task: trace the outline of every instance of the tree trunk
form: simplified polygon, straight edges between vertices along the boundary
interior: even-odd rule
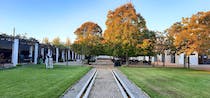
[[[187,57],[188,61],[188,69],[190,69],[190,56]]]
[[[184,68],[186,68],[186,55],[184,53]]]
[[[163,58],[163,67],[165,67],[165,53],[161,54],[164,56],[162,56]]]

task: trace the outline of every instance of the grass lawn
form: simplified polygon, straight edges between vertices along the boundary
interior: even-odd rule
[[[202,71],[191,70],[179,68],[136,68],[126,67],[123,67],[119,68],[124,74],[138,86],[141,88],[153,98],[209,98],[210,96],[210,72]]]
[[[74,66],[54,66],[54,69],[45,69],[45,65],[32,65],[30,66],[24,66],[11,69],[1,70],[0,71],[0,98],[50,98],[58,98],[68,87],[72,85],[77,81],[86,73],[91,69],[90,67]]]

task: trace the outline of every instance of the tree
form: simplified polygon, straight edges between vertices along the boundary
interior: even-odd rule
[[[58,47],[61,46],[60,38],[58,37],[57,37],[52,40],[52,44]]]
[[[162,32],[156,32],[156,40],[154,49],[156,54],[161,55],[159,54],[163,55],[164,59],[163,57],[163,67],[165,67],[165,51],[167,50],[166,37],[164,33]]]
[[[47,44],[49,44],[50,43],[48,38],[46,36],[44,39],[43,37],[42,43]]]
[[[71,42],[69,37],[67,37],[66,40],[65,46],[68,47],[72,46],[71,45]]]
[[[150,56],[154,56],[155,54],[154,47],[155,49],[156,35],[155,36],[156,32],[152,31],[146,29],[146,31],[145,29],[142,33],[141,31],[141,35],[139,41],[140,45],[139,49],[141,49],[137,52],[140,53],[137,55],[148,56],[149,56],[149,61],[151,62],[151,57]]]
[[[172,37],[174,41],[174,46],[176,47],[176,51],[179,53],[185,53],[185,54],[188,58],[188,68],[190,68],[190,61],[189,56],[194,52],[206,52],[210,47],[209,41],[210,39],[210,33],[209,29],[210,25],[210,11],[208,12],[198,12],[197,14],[193,15],[189,18],[183,18],[182,21],[174,24],[166,31],[168,31],[170,36],[172,36]],[[185,62],[186,60],[184,58],[184,65],[185,67]]]
[[[137,14],[135,9],[131,3],[127,3],[127,4],[121,6],[117,8],[113,11],[109,11],[107,17],[106,24],[107,28],[104,33],[104,35],[105,43],[109,46],[107,50],[106,48],[108,54],[119,57],[125,57],[126,59],[126,65],[128,65],[128,61],[130,56],[135,56],[137,55],[136,50],[138,50],[138,47],[136,46],[140,46],[141,42],[140,44],[139,40],[138,40],[141,35],[140,31],[141,32],[146,28],[145,23],[146,23],[142,16],[139,14]]]
[[[83,54],[87,56],[88,57],[96,55],[99,55],[101,50],[100,46],[103,46],[101,45],[102,35],[102,30],[98,24],[91,22],[87,22],[83,23],[74,33],[78,36],[77,37],[75,41],[72,45],[73,46],[71,46],[74,51],[80,54]]]

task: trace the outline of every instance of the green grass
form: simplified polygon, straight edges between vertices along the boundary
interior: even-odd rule
[[[153,98],[209,98],[210,96],[210,72],[191,70],[179,68],[134,68],[126,67],[122,67],[120,68],[119,68],[124,74],[138,86],[141,88]]]
[[[69,87],[75,83],[86,73],[91,69],[90,67],[74,66],[54,66],[54,69],[45,69],[45,65],[33,65],[31,66],[24,66],[11,69],[4,70],[0,70],[0,98],[57,98]]]

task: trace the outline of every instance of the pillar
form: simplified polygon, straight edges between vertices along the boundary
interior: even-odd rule
[[[58,63],[59,55],[59,48],[56,48],[56,63]]]
[[[65,58],[64,54],[65,54],[64,50],[62,50],[62,58],[63,62],[65,62]]]
[[[82,59],[84,60],[85,59],[85,55],[82,55]]]
[[[68,59],[69,61],[71,57],[70,56],[70,50],[68,50]]]
[[[12,50],[12,60],[13,66],[16,66],[18,63],[18,55],[19,43],[19,39],[14,39]]]
[[[52,54],[51,56],[51,51],[49,47],[48,49],[48,56],[50,56],[51,58]]]
[[[34,64],[37,64],[38,56],[38,43],[35,43],[34,54]]]
[[[41,56],[44,57],[44,48],[41,48]]]
[[[74,60],[74,52],[72,50],[72,60]]]

